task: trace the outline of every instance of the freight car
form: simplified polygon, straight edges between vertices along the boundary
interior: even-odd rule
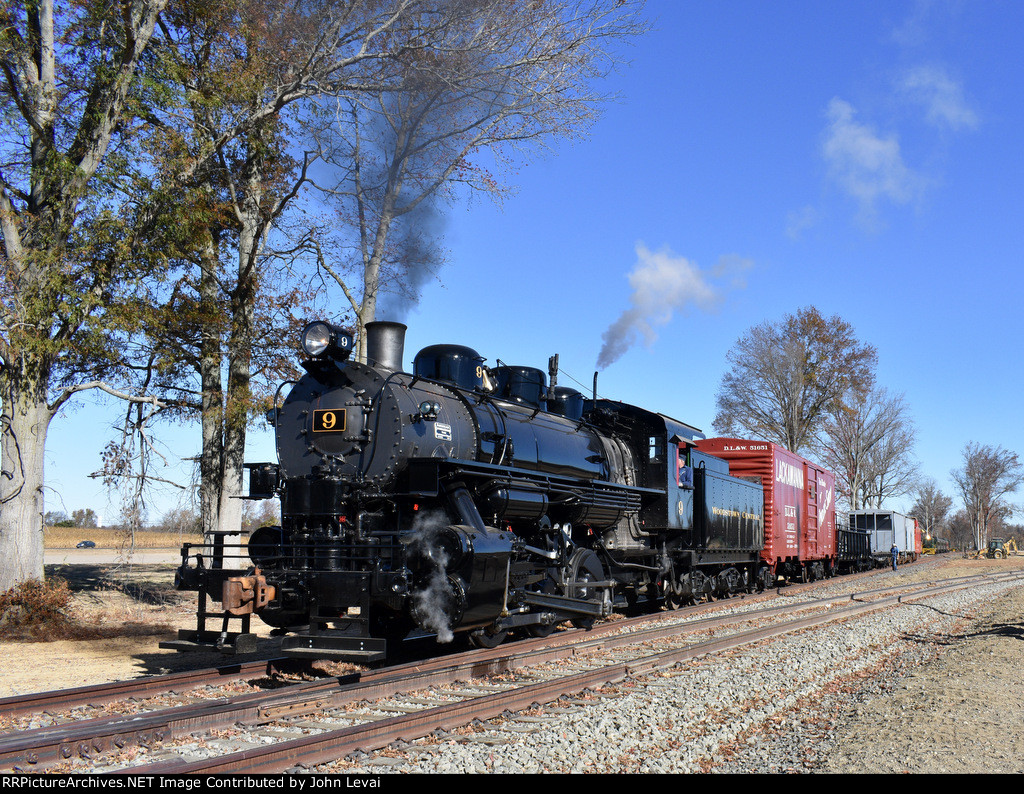
[[[838,558],[834,474],[804,458],[773,443],[730,438],[716,438],[696,441],[697,449],[728,461],[730,474],[756,481],[762,485],[764,494],[765,542],[761,555],[763,562],[773,570],[776,577],[805,582],[832,576],[837,572]]]
[[[304,370],[273,415],[279,462],[250,465],[250,497],[281,499],[281,524],[254,530],[245,547],[218,536],[212,544],[183,547],[177,586],[200,593],[196,628],[163,647],[247,650],[254,646],[249,620],[254,614],[281,633],[283,652],[294,656],[379,661],[403,638],[430,633],[444,641],[461,632],[478,646],[492,647],[514,632],[543,636],[564,621],[587,627],[619,606],[672,606],[769,587],[776,580],[773,564],[764,558],[763,486],[730,474],[728,462],[701,449],[698,429],[654,411],[550,385],[543,370],[522,366],[487,367],[477,351],[460,345],[432,345],[415,355],[412,374],[402,371],[405,326],[377,322],[367,326],[368,365],[350,360],[353,337],[328,323],[316,322],[303,329]]]
[[[899,553],[898,558],[899,562],[912,562],[922,554],[922,535],[917,519],[896,512],[865,509],[853,511],[849,514],[849,529],[863,534],[867,537],[871,559],[876,567],[884,567],[891,562],[891,548],[895,544]]]
[[[838,573],[843,574],[865,571],[875,567],[875,561],[871,553],[870,538],[866,531],[851,528],[837,519],[837,556],[836,560]]]
[[[942,554],[951,552],[950,540],[946,539],[932,537],[934,538],[926,539],[922,542],[922,554]]]

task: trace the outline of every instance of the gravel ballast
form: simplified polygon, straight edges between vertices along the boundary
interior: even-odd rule
[[[1012,584],[985,585],[761,643],[756,647],[693,661],[662,672],[517,715],[334,764],[329,771],[373,773],[558,773],[579,772],[868,773],[872,772],[999,773],[1024,771],[1017,742],[1024,713],[1019,677],[1024,667],[1024,587]],[[131,634],[103,639],[24,643],[0,639],[0,664],[4,666],[3,696],[126,679],[215,663],[203,655],[179,654],[158,648],[159,637]],[[1024,569],[1024,556],[1001,560],[966,560],[947,555],[892,572],[882,571],[851,584],[845,576],[827,583],[826,592],[858,592],[900,583]],[[193,605],[171,602],[166,606],[137,605],[131,619],[193,627]],[[80,608],[108,622],[116,593],[84,592]],[[743,611],[755,605],[738,600],[729,610]],[[801,601],[823,593],[795,596]],[[116,620],[126,620],[123,605]]]
[[[431,738],[333,767],[337,771],[368,773],[623,773],[952,772],[1011,772],[1024,770],[1009,747],[1020,727],[1021,701],[1014,684],[1024,656],[1017,637],[992,633],[990,625],[1019,625],[1024,593],[1019,583],[981,585],[761,643],[753,647],[696,660],[660,673],[607,687],[590,698],[538,708],[527,717],[513,715],[456,735]],[[973,679],[1011,676],[999,702],[973,690]],[[970,646],[986,639],[998,644],[1001,650]],[[978,668],[997,659],[1001,670]],[[950,704],[971,714],[950,714]]]

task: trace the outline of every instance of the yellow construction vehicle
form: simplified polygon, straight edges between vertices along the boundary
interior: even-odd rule
[[[1014,539],[1004,540],[1000,538],[996,538],[989,541],[987,550],[985,556],[991,559],[1001,559],[1005,558],[1010,554],[1018,554],[1018,548]]]

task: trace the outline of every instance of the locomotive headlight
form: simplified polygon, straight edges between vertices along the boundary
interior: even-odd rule
[[[302,333],[301,344],[304,351],[309,355],[313,356],[320,355],[326,350],[330,343],[331,339],[330,328],[326,323],[320,322],[313,322],[306,326]]]
[[[439,413],[442,407],[439,402],[431,401],[424,401],[418,406],[419,408],[420,417],[425,420],[432,421],[436,420]]]
[[[337,359],[345,359],[351,354],[353,337],[342,329],[323,321],[315,321],[310,323],[303,329],[300,340],[301,346],[304,352],[311,357],[317,357],[325,354]]]

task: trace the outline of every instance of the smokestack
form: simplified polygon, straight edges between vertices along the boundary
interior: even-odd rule
[[[375,321],[366,324],[365,328],[367,344],[367,359],[369,364],[396,371],[403,371],[404,343],[407,326],[401,323],[389,321]]]

